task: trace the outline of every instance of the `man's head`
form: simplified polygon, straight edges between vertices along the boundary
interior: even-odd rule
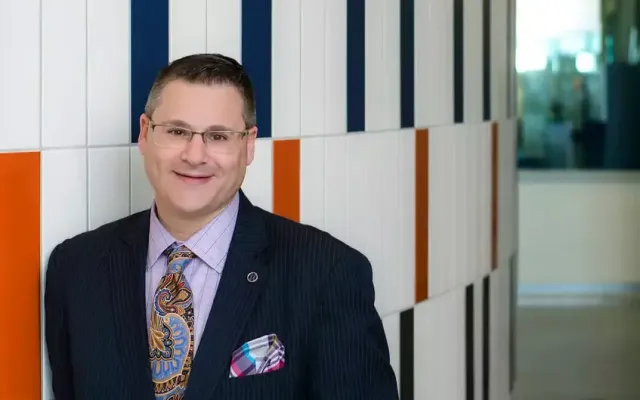
[[[144,113],[140,117],[139,149],[144,158],[144,164],[147,175],[154,189],[157,205],[181,218],[201,217],[216,213],[229,202],[243,182],[246,168],[253,160],[255,139],[257,134],[255,104],[251,82],[243,67],[233,59],[217,54],[201,54],[184,57],[173,62],[160,72],[150,92]]]

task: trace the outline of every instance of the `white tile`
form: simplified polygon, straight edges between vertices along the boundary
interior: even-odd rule
[[[325,230],[339,239],[344,241],[347,240],[347,177],[346,173],[347,161],[347,137],[342,135],[340,136],[333,136],[325,138],[325,181],[324,185],[325,193]]]
[[[400,127],[400,0],[368,0],[365,9],[365,130],[374,131],[396,129]]]
[[[376,306],[380,313],[384,315],[410,307],[414,303],[413,292],[415,265],[412,255],[406,254],[408,247],[403,245],[402,240],[415,232],[414,224],[405,225],[406,218],[400,218],[397,212],[402,207],[413,205],[413,201],[408,201],[404,196],[407,191],[406,187],[409,182],[399,179],[402,175],[401,167],[400,138],[400,131],[383,132],[347,135],[346,198],[347,231],[346,238],[348,243],[364,253],[372,264],[374,283],[376,287]]]
[[[389,348],[390,358],[390,362],[395,374],[399,389],[400,375],[400,314],[397,312],[383,317],[382,320],[384,330]]]
[[[314,226],[320,229],[324,229],[325,223],[325,139],[321,137],[316,138],[302,138],[300,145],[300,214],[300,222]]]
[[[478,198],[473,190],[476,182],[475,177],[476,166],[475,155],[478,149],[475,145],[474,125],[470,124],[460,125],[459,145],[460,150],[456,159],[461,170],[462,179],[457,180],[458,188],[456,197],[460,202],[458,206],[460,207],[458,214],[459,218],[458,230],[459,242],[461,251],[457,253],[459,260],[459,270],[456,279],[456,284],[460,286],[465,286],[472,282],[473,278],[473,268],[477,259],[477,247],[478,239],[473,233],[477,230],[476,225],[478,212],[477,203]]]
[[[369,251],[374,259],[373,266],[377,292],[377,301],[380,312],[386,314],[409,308],[414,302],[415,268],[413,245],[415,241],[415,218],[407,225],[407,219],[414,216],[414,199],[407,199],[408,186],[414,187],[414,180],[408,181],[405,177],[405,173],[409,172],[409,178],[415,175],[410,172],[415,170],[415,164],[407,171],[402,169],[407,163],[403,157],[414,159],[406,150],[406,141],[401,142],[401,135],[407,134],[412,136],[412,132],[391,131],[377,134],[364,135],[373,144],[368,153],[370,159],[368,163],[366,180],[365,203],[372,204],[366,208],[370,222],[361,227],[363,232],[367,232],[367,240],[371,246]],[[374,221],[377,232],[372,229]],[[402,240],[409,240],[408,245]]]
[[[383,28],[384,34],[382,39],[383,57],[383,63],[385,75],[382,80],[385,84],[385,99],[382,100],[388,105],[385,111],[385,129],[399,129],[401,125],[400,123],[401,103],[401,82],[400,45],[401,41],[400,32],[401,28],[400,23],[400,0],[388,0],[384,1]]]
[[[273,143],[271,139],[263,139],[261,138],[256,140],[255,158],[251,165],[247,169],[245,178],[242,185],[242,189],[252,203],[257,206],[269,212],[273,212]]]
[[[346,177],[346,216],[347,242],[368,257],[373,266],[374,272],[374,283],[378,282],[377,266],[381,265],[381,221],[376,212],[379,208],[381,200],[377,195],[377,188],[373,181],[375,174],[381,169],[374,163],[379,155],[378,145],[380,134],[351,134],[346,136],[346,168],[342,170]],[[380,299],[376,298],[377,306]],[[379,179],[378,175],[375,179]]]
[[[206,20],[207,25],[206,32],[207,36],[206,45],[207,52],[212,53],[219,53],[234,58],[241,63],[241,14],[242,0],[206,0],[207,4],[206,9]]]
[[[331,134],[342,133],[346,132],[347,120],[346,82],[347,78],[346,68],[347,58],[347,9],[345,0],[325,0],[325,40],[324,44],[325,60],[325,134]]]
[[[428,186],[429,200],[428,214],[429,234],[429,296],[439,295],[455,287],[455,273],[457,269],[455,255],[458,250],[455,222],[456,215],[455,198],[455,183],[458,176],[456,160],[456,126],[443,126],[429,129],[429,148],[428,152],[429,172],[429,182]]]
[[[457,125],[453,127],[453,133],[447,137],[452,140],[453,152],[453,156],[447,160],[450,177],[451,190],[447,199],[452,208],[450,224],[453,230],[452,242],[459,251],[450,246],[449,255],[451,261],[449,267],[450,271],[450,285],[447,290],[452,289],[462,284],[460,277],[460,273],[464,269],[462,264],[463,258],[463,254],[468,248],[468,244],[464,242],[463,228],[465,223],[465,215],[461,215],[464,209],[464,201],[462,189],[466,182],[466,168],[464,157],[465,144],[464,137],[464,125]]]
[[[415,250],[416,242],[415,237],[416,211],[416,195],[415,184],[416,180],[415,133],[414,129],[402,129],[400,133],[398,145],[399,164],[397,178],[399,182],[398,201],[398,207],[393,214],[397,217],[399,222],[398,241],[398,262],[400,266],[398,273],[402,278],[402,289],[398,301],[402,308],[407,308],[415,302]]]
[[[453,56],[453,0],[426,0],[415,2],[415,19],[422,22],[415,25],[415,73],[415,108],[416,126],[420,128],[438,125],[453,124],[453,103],[454,99],[453,86],[454,79]]]
[[[52,1],[42,1],[42,10],[42,147],[58,147],[81,146],[86,144],[87,112],[87,20],[86,15],[87,7],[86,0],[68,0],[62,8],[59,3]]]
[[[126,144],[131,141],[130,106],[130,0],[87,0],[87,41],[87,81],[88,145],[113,145]]]
[[[510,298],[509,284],[510,276],[509,269],[502,267],[492,272],[491,276],[490,295],[490,364],[491,371],[490,378],[490,398],[501,399],[509,399],[509,346],[510,314],[509,310]]]
[[[378,276],[377,296],[381,312],[385,314],[402,310],[414,303],[402,304],[406,287],[404,280],[404,272],[408,266],[401,264],[402,236],[402,221],[398,214],[400,209],[401,187],[402,183],[400,165],[399,132],[391,131],[378,134],[371,134],[372,138],[376,137],[375,150],[371,154],[369,163],[373,167],[369,172],[370,179],[368,179],[370,189],[374,190],[372,195],[379,195],[378,209],[371,210],[370,218],[380,220],[379,243],[380,256],[378,264],[374,265],[374,270]],[[415,272],[415,265],[410,265]]]
[[[89,149],[88,155],[89,159],[88,168],[89,173],[88,190],[89,219],[88,224],[90,230],[105,224],[127,216],[130,212],[130,164],[128,147],[117,147],[115,148],[99,148]]]
[[[498,166],[499,171],[498,194],[499,213],[498,218],[498,223],[499,233],[498,237],[500,266],[507,266],[511,255],[517,250],[517,224],[515,223],[517,216],[517,197],[518,189],[516,171],[517,171],[516,158],[516,140],[517,136],[516,129],[516,119],[502,120],[498,122],[499,147]]]
[[[483,9],[483,2],[476,0],[464,0],[464,53],[463,57],[464,63],[464,122],[478,122],[483,120],[483,17],[482,13]]]
[[[191,54],[205,53],[207,48],[207,0],[169,0],[169,62]]]
[[[510,193],[512,199],[511,202],[511,212],[505,218],[511,222],[510,229],[511,229],[512,247],[511,245],[512,254],[518,254],[520,238],[519,237],[519,201],[520,191],[518,173],[519,169],[517,163],[517,154],[518,138],[517,134],[518,126],[518,117],[516,116],[510,120],[512,135],[510,138],[510,148],[514,149],[510,159],[512,167],[509,170],[511,175],[508,180],[511,184]]]
[[[130,157],[130,198],[130,207],[131,213],[134,213],[148,209],[151,205],[154,197],[154,191],[146,175],[144,167],[144,160],[137,147],[132,147],[129,149]]]
[[[414,375],[422,378],[414,381],[415,393],[426,398],[460,400],[465,399],[464,326],[464,288],[459,288],[443,295],[418,304],[414,309]]]
[[[477,233],[478,243],[477,269],[475,275],[476,279],[482,277],[489,273],[491,269],[491,206],[492,194],[491,171],[491,136],[489,123],[477,124],[477,134],[479,139],[478,148],[476,152],[477,158],[477,164],[476,177],[477,183],[475,191],[477,197],[478,221],[478,229]]]
[[[41,157],[41,282],[41,289],[44,290],[45,280],[48,260],[51,252],[56,245],[69,238],[87,230],[87,165],[86,150],[82,149],[74,150],[47,150],[42,152]],[[44,399],[53,399],[51,384],[51,372],[47,354],[46,342],[42,341],[41,357],[43,361],[41,369],[42,377],[42,391]],[[41,335],[45,334],[41,326]],[[41,295],[41,308],[43,299]]]
[[[384,50],[382,45],[384,34],[383,26],[384,22],[385,0],[368,0],[365,6],[365,130],[370,131],[385,129],[385,114],[386,109],[391,107],[391,104],[387,104],[384,100],[385,92],[385,84],[382,80],[390,78],[385,76],[384,59]]]
[[[490,263],[491,224],[491,173],[489,125],[485,123],[478,123],[430,128],[429,139],[429,222],[430,236],[429,259],[429,285],[431,295],[440,294],[459,286],[467,285],[488,268]]]
[[[362,210],[367,213],[367,221],[353,226],[354,230],[359,228],[366,235],[367,253],[372,263],[374,278],[378,294],[376,302],[381,313],[386,314],[406,308],[407,305],[401,303],[404,285],[403,274],[397,272],[401,271],[404,266],[398,264],[399,233],[400,227],[398,218],[390,210],[397,209],[399,200],[398,169],[398,138],[396,131],[361,135],[369,143],[361,149],[367,150],[365,166],[366,172],[364,182],[365,191],[357,195],[356,199],[363,199]],[[349,201],[348,210],[358,205]],[[352,149],[349,142],[349,150]]]
[[[42,234],[42,253],[43,261],[47,260],[52,249],[59,243],[65,239],[87,230],[87,217],[88,213],[87,194],[87,149],[74,149],[72,150],[47,150],[42,152],[41,176],[42,188],[41,198],[42,206],[41,228]]]
[[[0,151],[19,149],[38,149],[40,145],[40,36],[41,32],[40,17],[40,0],[1,0],[0,5],[0,53],[4,62],[0,62],[0,119],[4,124],[4,131],[0,138]]]
[[[48,260],[51,252],[55,246],[66,239],[87,230],[87,165],[86,150],[82,149],[74,150],[45,150],[41,154],[41,287],[44,291],[45,280]],[[42,391],[44,399],[53,399],[51,384],[51,372],[48,360],[46,342],[42,339],[41,357],[43,361],[41,368],[42,378]],[[41,326],[41,335],[44,335],[44,326]],[[41,295],[41,307],[43,307],[43,299]],[[40,318],[44,320],[44,315]]]
[[[326,66],[324,52],[326,36],[325,5],[328,0],[316,0],[312,1],[301,1],[301,93],[301,135],[319,135],[325,133],[325,88],[326,84],[325,75]]]
[[[301,52],[300,48],[301,42],[300,34],[301,30],[300,5],[302,0],[272,0],[272,86],[271,103],[272,111],[272,138],[287,138],[300,136],[301,124],[301,100],[300,96],[301,88]]]
[[[507,117],[507,110],[508,106],[507,101],[508,80],[507,61],[507,42],[506,38],[508,22],[507,19],[507,0],[493,0],[491,4],[491,68],[491,114],[493,121]]]
[[[438,342],[440,338],[438,331],[441,327],[441,321],[438,320],[438,308],[442,306],[442,298],[433,298],[429,300],[419,303],[414,306],[414,377],[421,377],[421,379],[414,379],[414,392],[426,398],[441,399],[445,398],[441,396],[442,386],[440,382],[442,368],[445,364],[445,360],[440,351],[442,344]]]

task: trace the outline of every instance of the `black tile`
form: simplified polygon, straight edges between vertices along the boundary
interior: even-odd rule
[[[400,374],[400,400],[414,400],[414,310],[411,308],[400,313]]]

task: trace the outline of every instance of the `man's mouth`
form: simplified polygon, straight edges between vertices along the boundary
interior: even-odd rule
[[[184,173],[174,172],[181,180],[186,182],[189,183],[200,184],[208,182],[212,177],[211,175],[205,175],[188,173]]]

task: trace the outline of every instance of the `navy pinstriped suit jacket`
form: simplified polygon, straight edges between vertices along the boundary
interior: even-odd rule
[[[371,265],[362,254],[319,230],[281,218],[256,207],[242,194],[237,224],[220,284],[193,366],[185,398],[189,400],[296,400],[311,399],[334,400],[398,400],[396,378],[389,362],[389,350],[379,315],[375,310]],[[150,214],[147,210],[69,239],[58,245],[51,254],[46,275],[45,307],[46,339],[51,367],[55,400],[154,400],[149,365],[147,331],[145,317],[145,269]],[[241,344],[269,333],[276,333],[285,347],[285,367],[279,371],[240,378],[229,378],[231,355]],[[258,272],[259,279],[252,284],[246,279],[249,272]]]

